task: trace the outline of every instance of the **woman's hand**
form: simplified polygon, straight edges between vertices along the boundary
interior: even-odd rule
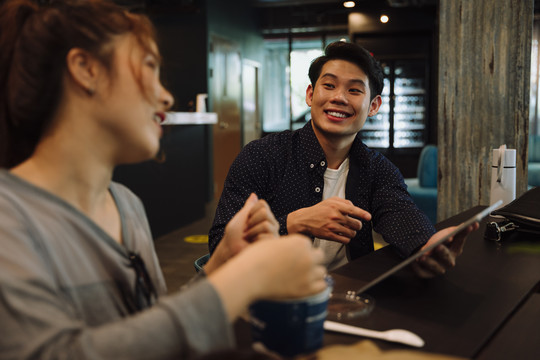
[[[323,250],[313,247],[312,240],[303,235],[295,234],[261,241],[251,246],[238,256],[244,267],[256,277],[253,282],[257,287],[254,300],[265,299],[295,298],[310,295],[322,291],[326,286],[325,277],[326,269],[322,264],[324,257]]]
[[[279,224],[268,204],[265,200],[258,200],[250,210],[244,234],[244,239],[249,243],[257,241],[261,239],[279,237]],[[253,197],[257,198],[255,194],[251,194],[249,198]],[[224,232],[227,233],[227,228]]]
[[[250,244],[256,241],[266,238],[273,238],[279,236],[279,225],[266,201],[258,199],[253,192],[248,198],[244,206],[230,221],[227,225],[222,239],[205,267],[206,274],[209,274],[244,249]]]
[[[317,293],[325,289],[326,285],[325,279],[326,269],[322,264],[324,256],[322,250],[313,247],[310,239],[302,235],[295,234],[278,238],[264,239],[253,244],[208,276],[209,281],[213,284],[220,296],[231,321],[244,311],[248,305],[255,301],[263,299],[282,299],[303,297]]]

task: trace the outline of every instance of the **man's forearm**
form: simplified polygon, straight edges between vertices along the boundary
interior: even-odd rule
[[[287,231],[289,234],[300,233],[306,234],[307,230],[307,228],[303,223],[302,218],[304,209],[299,209],[297,210],[292,212],[287,215],[286,225]]]

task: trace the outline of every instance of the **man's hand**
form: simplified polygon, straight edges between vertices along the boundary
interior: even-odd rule
[[[287,228],[289,233],[299,233],[310,234],[318,238],[334,241],[347,244],[363,226],[361,220],[370,221],[372,217],[370,213],[358,207],[354,206],[351,201],[337,197],[332,197],[321,202],[311,207],[300,209],[289,214],[287,218]]]
[[[480,224],[474,223],[448,240],[446,243],[439,245],[432,250],[422,256],[412,263],[413,269],[419,277],[426,278],[431,278],[445,273],[447,269],[454,267],[456,262],[456,258],[463,252],[463,248],[468,234],[478,229]],[[455,227],[449,227],[435,233],[423,247],[422,249],[429,246],[455,229]]]
[[[258,199],[253,192],[246,201],[244,206],[230,221],[227,225],[222,239],[205,267],[205,271],[209,274],[228,260],[240,252],[252,242],[265,238],[279,237],[279,225],[266,201]]]

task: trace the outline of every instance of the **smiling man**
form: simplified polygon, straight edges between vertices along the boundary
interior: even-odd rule
[[[299,130],[276,133],[250,143],[244,148],[230,168],[209,236],[209,247],[211,254],[223,235],[225,225],[240,208],[251,192],[266,200],[280,223],[280,234],[303,233],[312,237],[315,246],[321,247],[325,253],[326,266],[331,270],[343,265],[349,261],[373,251],[372,229],[376,231],[403,257],[409,256],[430,241],[434,241],[451,229],[446,229],[437,234],[427,217],[416,207],[409,195],[399,170],[381,154],[365,146],[358,135],[368,116],[374,116],[379,110],[383,85],[383,72],[378,62],[364,49],[358,45],[344,42],[334,42],[327,47],[324,55],[314,60],[309,69],[310,84],[306,91],[306,102],[311,108],[312,120]],[[457,236],[451,244],[439,246],[436,250],[416,263],[414,268],[420,276],[428,277],[443,273],[455,264],[455,257],[461,253],[465,237],[471,228]]]

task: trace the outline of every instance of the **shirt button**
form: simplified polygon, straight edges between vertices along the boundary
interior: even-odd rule
[[[310,164],[310,168],[314,168],[314,164]]]
[[[325,166],[325,161],[321,161],[320,165],[323,167]]]
[[[315,187],[315,192],[319,193],[321,191],[320,187]]]

